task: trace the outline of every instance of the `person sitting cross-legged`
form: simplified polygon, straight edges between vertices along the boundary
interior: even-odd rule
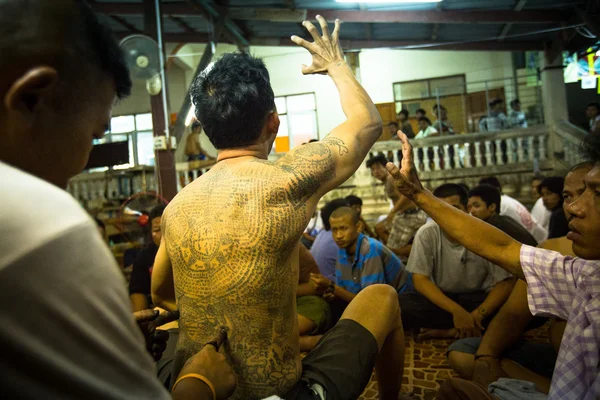
[[[497,266],[469,251],[454,241],[433,221],[420,228],[415,237],[410,257],[406,269],[412,273],[415,291],[401,293],[399,297],[402,313],[403,326],[407,329],[427,328],[447,331],[436,331],[436,336],[466,337],[479,336],[487,320],[499,309],[509,296],[515,282],[511,275]],[[434,195],[465,214],[467,206],[467,191],[458,184],[445,184],[434,190]]]
[[[387,284],[395,288],[399,294],[412,289],[412,278],[398,257],[380,242],[363,234],[359,230],[359,222],[358,215],[354,209],[349,207],[340,207],[330,215],[330,224],[334,239],[339,248],[336,270],[336,283],[320,275],[312,274],[311,281],[315,286],[318,293],[323,293],[328,300],[339,299],[342,304],[342,309],[355,298],[358,293],[368,286],[375,284]]]

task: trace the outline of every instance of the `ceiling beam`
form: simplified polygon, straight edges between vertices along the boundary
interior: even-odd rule
[[[196,33],[196,31],[192,28],[182,19],[179,17],[170,15],[169,18],[170,19],[182,28],[185,32],[190,33]]]
[[[394,23],[428,23],[451,24],[469,24],[473,23],[484,24],[515,23],[540,23],[544,24],[561,22],[567,20],[570,16],[563,12],[540,10],[517,11],[511,10],[459,11],[385,11],[363,10],[326,10],[270,8],[231,7],[227,17],[232,20],[258,20],[288,22],[301,22],[306,19],[314,20],[318,13],[330,22],[338,18],[345,22]],[[111,15],[142,15],[142,6],[138,3],[93,3],[92,6],[96,11]],[[163,12],[168,15],[204,15],[204,12],[193,7],[188,2],[195,1],[204,8],[213,8],[207,2],[196,0],[188,0],[181,3],[163,3]]]
[[[143,32],[120,16],[114,15],[110,16],[110,18],[117,22],[127,29],[133,33],[143,33]]]
[[[505,39],[513,25],[512,23],[506,23],[503,27],[499,36],[498,35],[498,40],[501,41]],[[520,12],[525,6],[528,0],[518,0],[513,9],[516,12]]]

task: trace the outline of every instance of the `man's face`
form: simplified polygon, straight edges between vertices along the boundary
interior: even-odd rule
[[[350,248],[353,244],[354,245],[359,235],[359,227],[357,223],[353,223],[351,216],[344,216],[337,218],[330,218],[330,222],[332,234],[335,241],[339,248],[344,249]]]
[[[417,119],[422,118],[420,117],[424,117],[425,114],[421,112],[416,112],[416,114],[415,114]]]
[[[595,119],[598,114],[598,109],[594,106],[588,106],[586,109],[586,117],[589,119]]]
[[[36,67],[10,83],[0,110],[0,138],[6,146],[1,155],[3,160],[61,187],[65,187],[71,177],[81,172],[87,163],[92,146],[93,139],[102,138],[109,127],[112,109],[117,97],[112,79],[90,75],[88,79],[82,78],[78,84],[71,84],[51,67]],[[39,84],[44,86],[40,90],[36,90],[36,70],[38,75],[48,77]],[[50,80],[54,74],[56,80]]]
[[[397,115],[398,120],[402,122],[406,121],[407,118],[406,117],[404,113],[401,113]]]
[[[513,103],[511,106],[511,108],[515,111],[519,111],[521,110],[521,106],[520,103]]]
[[[562,196],[549,190],[545,187],[542,187],[540,190],[541,197],[544,205],[548,210],[552,211],[558,207],[560,203]]]
[[[378,163],[374,163],[376,164],[371,165],[370,170],[371,168],[371,175],[375,178],[382,182],[386,180],[388,173],[387,169],[382,165]]]
[[[496,205],[494,204],[487,206],[485,202],[481,197],[477,196],[473,196],[469,198],[468,205],[468,211],[471,215],[484,221],[496,213]]]
[[[162,236],[161,231],[161,217],[157,217],[151,220],[151,231],[152,239],[155,245],[159,247],[161,240]]]
[[[532,199],[537,200],[539,197],[540,199],[539,187],[542,181],[543,180],[535,179],[531,182],[531,195]]]
[[[600,163],[596,163],[594,166],[584,177],[585,189],[580,196],[565,207],[568,217],[570,231],[566,238],[573,241],[573,250],[576,255],[585,259],[596,260],[600,260],[600,231]]]
[[[428,127],[429,126],[427,122],[423,120],[420,120],[419,123],[420,130],[425,131]]]
[[[397,135],[398,127],[398,125],[393,123],[389,123],[391,124],[388,124],[388,130],[391,136],[393,137]]]
[[[355,204],[355,205],[350,206],[357,212],[358,216],[360,216],[362,212],[362,206],[360,205]]]
[[[581,196],[585,189],[584,176],[591,170],[591,166],[587,167],[583,167],[575,171],[568,173],[564,181],[564,185],[562,197],[563,197],[563,209],[567,218],[569,218],[569,215],[567,211],[568,205],[574,201]]]
[[[461,203],[459,195],[452,195],[452,196],[440,198],[441,200],[454,207],[464,212],[466,212],[466,210],[465,206]]]

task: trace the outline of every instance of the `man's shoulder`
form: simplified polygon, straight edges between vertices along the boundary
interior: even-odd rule
[[[415,235],[415,240],[417,236],[422,237],[439,237],[441,234],[441,229],[438,224],[434,221],[429,221],[424,224],[424,225],[420,227]]]

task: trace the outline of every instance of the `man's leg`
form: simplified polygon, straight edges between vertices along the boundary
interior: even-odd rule
[[[481,342],[481,337],[474,337],[472,338],[467,338],[456,341],[449,346],[447,353],[449,365],[463,379],[471,380],[473,375],[474,365],[474,357],[478,349]]]
[[[416,291],[408,291],[398,295],[399,303],[401,310],[402,325],[406,331],[413,329],[427,328],[438,329],[448,329],[453,328],[453,319],[451,314],[440,308]]]
[[[378,344],[379,352],[376,363],[376,371],[378,382],[380,399],[397,399],[402,381],[405,349],[404,344],[404,335],[397,296],[397,292],[389,285],[372,285],[362,290],[360,294],[350,304],[342,316],[341,320],[348,319],[353,320],[367,329],[375,338]]]

